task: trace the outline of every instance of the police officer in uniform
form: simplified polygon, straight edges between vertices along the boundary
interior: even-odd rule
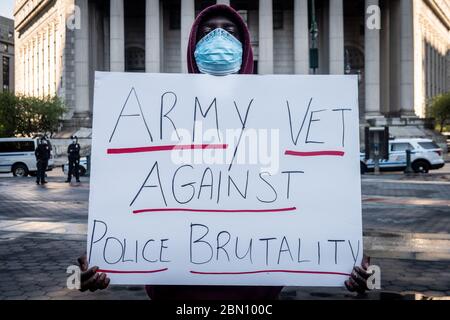
[[[80,152],[80,146],[78,143],[78,139],[75,135],[75,137],[71,137],[73,142],[69,145],[68,150],[68,158],[69,162],[68,177],[66,181],[66,183],[70,183],[71,181],[72,175],[75,175],[77,183],[78,182],[80,182],[79,178],[79,174]]]
[[[50,153],[51,149],[49,144],[45,137],[42,137],[39,142],[38,146],[35,151],[35,155],[37,163],[37,178],[36,182],[38,185],[41,184],[43,185],[47,183],[45,179],[45,173],[48,166],[48,162],[50,158]]]

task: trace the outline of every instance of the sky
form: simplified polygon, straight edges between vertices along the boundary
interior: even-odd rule
[[[13,18],[13,12],[14,4],[14,0],[0,0],[0,16],[4,16],[9,18]]]

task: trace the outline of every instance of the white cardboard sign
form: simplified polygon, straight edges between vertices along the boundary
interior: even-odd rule
[[[220,77],[205,75],[96,73],[93,119],[92,168],[89,205],[88,254],[90,266],[96,265],[111,278],[112,284],[203,285],[257,285],[342,286],[354,266],[360,264],[363,255],[359,161],[359,134],[357,78],[353,76],[243,75]]]

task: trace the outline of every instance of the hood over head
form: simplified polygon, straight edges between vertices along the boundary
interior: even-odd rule
[[[194,54],[196,47],[196,45],[200,39],[197,39],[198,28],[200,24],[208,19],[212,16],[221,15],[225,16],[234,22],[237,26],[241,37],[243,49],[242,65],[239,74],[253,74],[253,53],[250,41],[250,37],[248,29],[245,23],[237,11],[227,5],[221,4],[216,4],[204,9],[197,17],[192,27],[190,34],[188,45],[187,53],[188,73],[200,73],[195,60]]]

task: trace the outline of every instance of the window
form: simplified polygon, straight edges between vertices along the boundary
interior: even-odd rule
[[[411,144],[407,143],[393,143],[391,147],[391,151],[405,151],[409,149],[409,150],[413,150],[414,149]]]
[[[126,49],[126,71],[131,72],[145,72],[145,50],[141,48],[137,47],[131,47]]]
[[[248,10],[238,10],[238,12],[241,17],[247,26],[248,26]]]
[[[35,146],[34,141],[18,141],[20,142],[16,142],[17,149],[21,152],[34,152],[35,150]]]
[[[2,84],[4,92],[9,91],[10,87],[10,58],[4,56],[3,59],[2,64],[3,80],[3,84]]]
[[[273,13],[273,29],[275,30],[279,30],[283,29],[284,25],[284,20],[283,11],[281,10],[274,10]]]
[[[9,142],[0,142],[0,153],[25,152],[34,152],[35,148],[34,141],[11,141]]]
[[[436,143],[432,142],[419,142],[418,144],[424,149],[430,150],[433,149],[438,149],[440,148]]]
[[[365,61],[364,54],[360,49],[354,46],[346,46],[345,49],[345,62],[347,74],[356,74],[364,68]]]
[[[181,28],[181,16],[180,18],[181,13],[180,9],[171,8],[169,12],[169,28],[172,30],[180,30]]]
[[[11,152],[12,149],[13,151],[13,147],[14,147],[11,142],[0,142],[0,153]]]

